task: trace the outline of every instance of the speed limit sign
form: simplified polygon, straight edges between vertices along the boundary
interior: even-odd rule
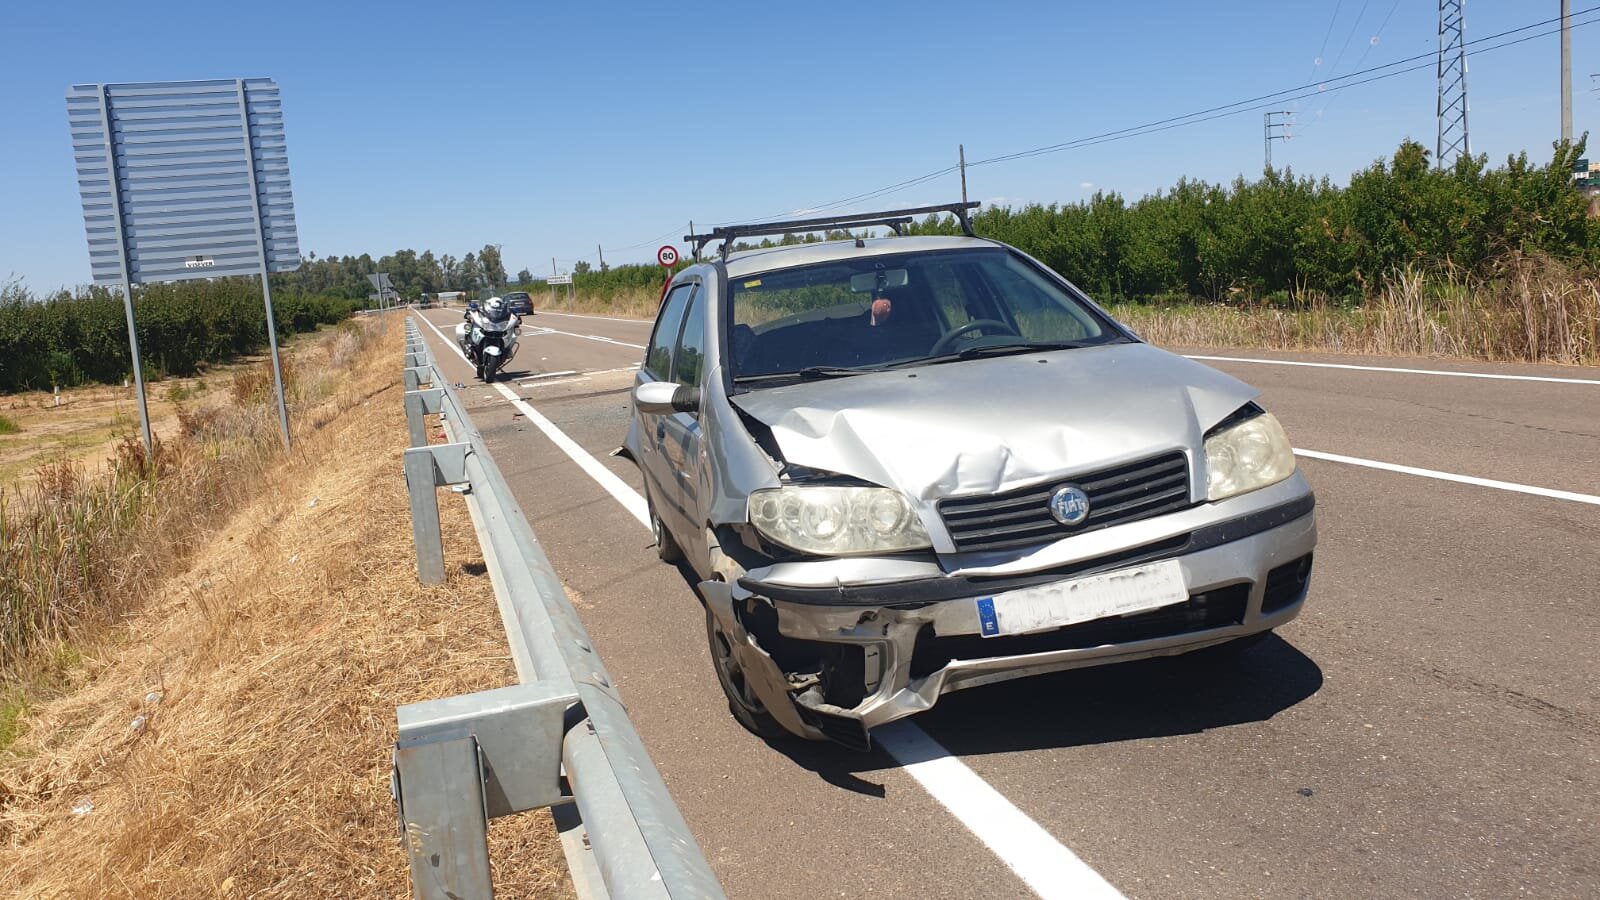
[[[679,260],[679,254],[676,248],[671,245],[663,245],[658,249],[657,256],[658,263],[662,266],[670,268],[676,265]]]

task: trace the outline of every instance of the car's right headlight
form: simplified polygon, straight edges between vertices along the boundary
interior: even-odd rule
[[[801,552],[828,555],[846,555],[930,548],[930,539],[915,511],[900,492],[882,487],[813,485],[788,485],[751,492],[748,502],[749,520],[761,534],[777,543]]]
[[[1276,418],[1268,413],[1263,412],[1206,438],[1205,445],[1208,475],[1207,484],[1207,500],[1216,501],[1269,486],[1287,478],[1295,472],[1296,462],[1287,434]]]

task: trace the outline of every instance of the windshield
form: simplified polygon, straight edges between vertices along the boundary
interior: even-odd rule
[[[731,296],[731,367],[735,381],[791,375],[802,377],[850,374],[844,370],[917,365],[1043,347],[1081,346],[1125,340],[1104,318],[1016,254],[998,248],[856,258],[751,276],[733,282]]]

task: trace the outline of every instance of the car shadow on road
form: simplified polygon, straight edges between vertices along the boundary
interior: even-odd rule
[[[1194,655],[1145,660],[1040,676],[971,689],[944,696],[935,708],[910,720],[956,757],[1116,743],[1122,741],[1176,736],[1264,721],[1314,695],[1324,682],[1321,667],[1290,643],[1273,634],[1251,648],[1231,656]],[[860,793],[883,797],[883,788],[861,775],[915,761],[897,759],[878,747],[866,754],[830,744],[798,741],[774,743],[774,748],[831,784]]]

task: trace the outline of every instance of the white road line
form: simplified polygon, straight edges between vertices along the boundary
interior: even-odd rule
[[[530,376],[519,380],[519,383],[524,383],[530,381],[560,377],[580,374],[578,370],[562,370],[562,371],[542,373]]]
[[[530,405],[525,402],[506,384],[498,382],[492,386],[503,396],[510,400],[515,407],[616,499],[643,525],[649,528],[649,518],[645,499],[608,469]],[[460,347],[431,322],[422,318],[464,361],[468,361]]]
[[[931,795],[1042,898],[1122,897],[1114,887],[917,725],[904,721],[876,730],[875,735],[883,747]],[[494,386],[647,529],[650,523],[644,498],[502,383]]]
[[[1299,456],[1440,480],[1587,504],[1600,505],[1600,496],[1540,487],[1489,479],[1324,452],[1294,448],[1294,453]]]
[[[620,322],[648,325],[653,324],[647,319],[637,319],[624,317],[604,316],[588,314],[579,314],[549,311],[536,312],[537,315],[547,315]]]
[[[1199,355],[1188,355],[1187,358],[1198,360],[1247,363],[1255,364],[1338,369],[1349,370],[1501,380],[1592,385],[1600,385],[1600,380],[1543,376],[1517,375],[1392,367],[1251,358]]]
[[[904,720],[874,730],[873,737],[906,771],[1025,882],[1040,898],[1114,898],[1123,896],[1111,884],[947,750],[918,726]]]
[[[524,326],[523,331],[524,335],[535,336],[547,334],[553,334],[578,338],[607,343],[640,350],[645,349],[645,345],[636,344],[598,335],[591,335],[562,331],[541,326]]]

